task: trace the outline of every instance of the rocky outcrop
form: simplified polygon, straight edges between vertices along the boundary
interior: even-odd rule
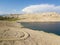
[[[0,25],[0,45],[60,45],[60,36],[58,36],[54,34],[48,33],[41,31],[36,31],[29,29],[20,27],[22,26],[20,25],[15,22],[8,22],[4,21],[6,22],[2,21],[0,23],[1,27]],[[11,25],[10,26],[10,24],[11,24]],[[17,25],[17,26],[16,27],[16,25]]]

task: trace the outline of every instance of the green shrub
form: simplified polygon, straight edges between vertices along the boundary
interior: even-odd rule
[[[6,17],[0,16],[0,20],[2,20],[13,21],[20,20],[18,18],[10,17]]]

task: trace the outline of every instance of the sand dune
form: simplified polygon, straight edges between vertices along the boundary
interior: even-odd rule
[[[60,45],[60,36],[58,36],[54,34],[48,33],[41,31],[36,31],[29,29],[20,27],[23,26],[15,22],[12,22],[0,21],[0,45]]]

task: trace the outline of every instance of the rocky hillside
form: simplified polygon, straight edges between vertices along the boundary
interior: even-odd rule
[[[50,33],[49,33],[42,31],[38,31],[30,29],[28,29],[24,27],[22,27],[24,26],[19,23],[16,22],[24,22],[22,21],[27,22],[50,22],[48,21],[52,22],[56,21],[54,22],[59,21],[60,21],[60,14],[54,13],[40,13],[42,14],[38,13],[40,14],[30,14],[18,15],[20,16],[16,15],[19,19],[20,17],[20,20],[14,21],[9,21],[3,20],[5,21],[0,20],[0,45],[60,45],[60,36]],[[13,16],[6,16],[10,18],[13,17],[15,18],[14,14]],[[5,17],[4,15],[3,17]]]
[[[27,22],[30,22],[31,21],[31,22],[34,22],[35,21],[35,22],[38,22],[39,21],[39,22],[56,22],[56,21],[60,21],[60,14],[54,12],[49,12],[49,13],[39,13],[39,14],[37,13],[36,14],[24,14],[24,15],[20,15],[19,18],[22,18],[23,20],[20,21],[27,21]],[[24,19],[23,19],[24,18]]]
[[[36,31],[29,29],[20,27],[23,26],[15,22],[4,21],[0,21],[0,45],[60,45],[60,36],[55,35],[55,34],[48,33],[41,31]]]
[[[9,14],[9,15],[3,16],[3,19],[2,20],[18,20],[18,21],[23,21],[24,22],[26,21],[26,22],[57,22],[57,21],[60,22],[60,14],[56,13],[56,12],[48,12],[48,13],[35,13],[35,14]],[[1,20],[1,18],[0,19]],[[1,16],[0,16],[1,17]]]

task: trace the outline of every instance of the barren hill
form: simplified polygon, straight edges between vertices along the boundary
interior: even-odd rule
[[[23,19],[19,21],[24,21],[31,22],[29,21],[33,22],[36,21],[34,22],[39,22],[37,21],[42,22],[53,22],[60,21],[60,14],[54,12],[51,12],[47,13],[42,13],[30,14],[24,14],[19,16],[19,18],[21,18]]]

